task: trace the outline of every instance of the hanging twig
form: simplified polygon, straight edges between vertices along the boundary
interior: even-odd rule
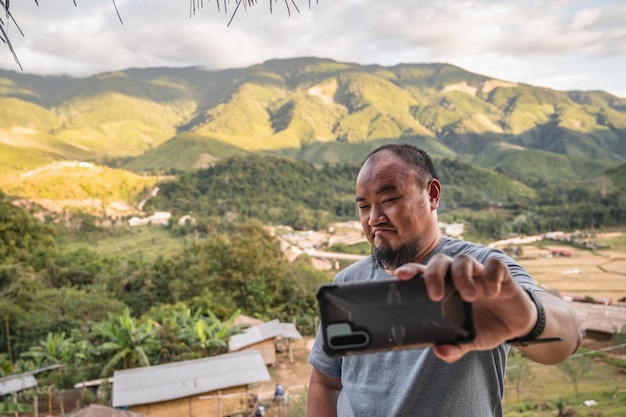
[[[5,24],[4,20],[0,19],[0,39],[6,44],[14,58],[14,59],[23,72],[23,68],[11,43],[8,35],[4,29]],[[23,37],[24,34],[19,26],[13,17],[9,10],[9,0],[0,0],[0,5],[5,9],[6,19],[6,25],[8,30],[9,21],[12,21],[19,32]]]
[[[228,23],[227,22],[227,27],[229,27],[234,18],[237,11],[241,3],[241,0],[238,0],[237,3],[237,8],[236,6],[235,10],[231,16],[231,17]]]
[[[115,0],[112,0],[114,7],[121,24],[123,25],[123,22],[120,14],[115,2]]]
[[[236,6],[234,11],[233,11],[227,24],[229,26],[242,5],[245,12],[250,7],[252,7],[258,4],[258,0],[236,0]],[[190,17],[196,14],[196,12],[204,6],[204,0],[190,0]],[[300,10],[295,0],[284,0],[284,2],[288,17],[291,17],[291,10],[292,6],[299,14]],[[225,14],[228,14],[227,3],[230,3],[230,0],[222,0]],[[273,3],[279,0],[269,0],[269,6],[270,14],[273,14]],[[220,0],[216,0],[218,11],[221,13]],[[309,9],[311,7],[311,0],[308,0]],[[318,5],[320,0],[315,0]],[[208,4],[211,0],[207,0]]]
[[[291,0],[292,3],[297,12],[300,13],[300,12],[298,8],[296,2],[295,4],[295,0]]]

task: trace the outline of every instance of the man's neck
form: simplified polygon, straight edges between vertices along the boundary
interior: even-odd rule
[[[415,262],[418,263],[423,263],[437,247],[441,241],[443,237],[440,233],[437,233],[434,239],[432,239],[430,244],[426,247],[424,249],[416,258]]]

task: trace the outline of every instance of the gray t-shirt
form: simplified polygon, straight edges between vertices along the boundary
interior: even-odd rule
[[[455,363],[447,364],[435,356],[431,348],[420,348],[386,352],[353,355],[340,358],[331,358],[323,352],[321,332],[318,332],[309,360],[314,367],[325,375],[341,378],[343,387],[337,403],[337,413],[339,417],[403,417],[407,416],[442,417],[475,417],[502,416],[501,401],[504,389],[504,376],[509,346],[504,344],[492,350],[471,352]],[[498,257],[507,265],[515,281],[524,287],[537,288],[534,282],[525,269],[501,251],[475,244],[444,237],[425,263],[437,252],[452,256],[461,253],[465,253],[483,263],[490,257]],[[391,278],[368,257],[346,268],[335,276],[335,283],[354,281],[387,279]]]

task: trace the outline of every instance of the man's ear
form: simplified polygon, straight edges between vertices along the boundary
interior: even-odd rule
[[[431,179],[428,184],[428,190],[430,201],[431,209],[434,210],[438,208],[440,198],[441,194],[441,186],[440,182],[436,179]]]

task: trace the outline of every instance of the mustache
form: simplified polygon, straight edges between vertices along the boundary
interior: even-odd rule
[[[397,230],[394,225],[390,223],[386,223],[384,227],[372,227],[369,232],[369,234],[372,239],[375,237],[375,233],[378,231],[382,230],[391,231],[395,231]]]

